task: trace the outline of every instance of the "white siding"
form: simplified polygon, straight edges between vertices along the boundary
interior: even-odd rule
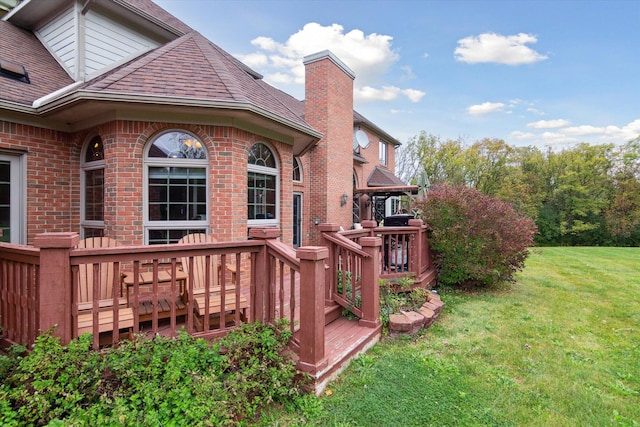
[[[72,7],[55,18],[37,31],[37,34],[53,55],[56,56],[60,63],[64,65],[68,71],[70,75],[74,76],[75,74],[77,59],[77,35],[74,8]]]
[[[85,51],[85,74],[89,75],[114,64],[134,57],[160,45],[159,43],[120,24],[102,15],[89,11],[86,16]]]

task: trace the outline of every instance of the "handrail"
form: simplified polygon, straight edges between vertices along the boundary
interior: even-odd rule
[[[300,261],[296,258],[296,254],[294,250],[283,243],[279,241],[275,240],[267,240],[266,244],[269,249],[271,254],[275,255],[284,262],[290,267],[299,272],[300,266]]]
[[[367,253],[362,250],[362,247],[353,241],[346,238],[340,234],[336,234],[324,233],[324,238],[339,246],[343,247],[365,258],[369,258],[370,254]]]

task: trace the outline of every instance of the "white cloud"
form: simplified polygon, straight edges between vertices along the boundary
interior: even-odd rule
[[[539,129],[549,129],[560,128],[568,126],[571,123],[567,120],[563,119],[556,119],[554,120],[542,120],[534,122],[529,123],[525,126],[532,128]]]
[[[572,144],[582,142],[598,144],[603,143],[607,143],[622,144],[636,138],[640,135],[640,119],[633,120],[626,125],[621,127],[613,125],[603,126],[582,125],[578,126],[566,126],[570,121],[562,119],[542,121],[527,124],[528,127],[538,129],[554,129],[554,131],[547,131],[540,134],[535,134],[530,132],[514,131],[509,135],[514,139],[521,140],[527,140],[544,144],[553,144],[557,145]]]
[[[402,77],[403,80],[407,79],[411,80],[416,78],[416,74],[413,71],[411,67],[411,66],[406,65],[408,66],[402,66],[401,69],[404,73]]]
[[[268,64],[268,57],[262,53],[251,53],[253,54],[243,55],[243,62],[247,65],[252,68],[256,68],[264,66]]]
[[[529,140],[535,138],[536,136],[535,134],[528,132],[517,131],[513,131],[510,135],[512,138],[520,140]]]
[[[323,26],[314,22],[305,24],[303,28],[293,34],[283,43],[266,36],[257,37],[250,42],[260,51],[245,55],[236,55],[239,59],[263,74],[266,80],[274,84],[303,84],[305,75],[302,59],[308,55],[329,49],[355,73],[354,90],[362,100],[393,100],[405,95],[411,102],[417,102],[424,96],[424,92],[414,89],[402,89],[392,86],[381,86],[385,76],[399,57],[392,47],[392,36],[373,33],[367,34],[357,29],[345,32],[344,27],[338,24]],[[403,66],[404,79],[414,79],[415,75],[410,67]]]
[[[476,37],[472,36],[458,40],[458,46],[454,52],[454,56],[459,61],[467,63],[497,63],[511,65],[520,65],[534,63],[548,58],[525,45],[537,42],[537,38],[530,34],[520,33],[516,35],[506,36],[494,33],[483,33]]]
[[[600,135],[606,133],[606,127],[598,127],[587,125],[581,125],[583,126],[566,127],[561,131],[568,135],[579,136],[596,135]]]
[[[505,106],[505,103],[496,103],[486,102],[481,104],[471,106],[467,108],[467,113],[471,115],[483,115],[497,112],[502,111]]]
[[[544,132],[541,136],[545,142],[553,144],[562,144],[578,142],[577,138],[570,137],[566,135],[561,132]]]
[[[527,111],[537,115],[542,116],[546,115],[546,113],[545,112],[532,107],[528,108],[527,107]]]
[[[425,92],[419,90],[413,89],[404,89],[400,92],[404,95],[412,102],[416,103],[420,101],[425,94]]]
[[[354,99],[362,101],[389,101],[394,100],[403,95],[407,97],[412,102],[419,102],[421,98],[426,94],[422,91],[410,89],[403,89],[393,86],[384,86],[380,89],[369,86],[359,87],[354,89]]]

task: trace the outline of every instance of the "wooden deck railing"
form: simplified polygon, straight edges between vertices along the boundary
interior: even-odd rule
[[[415,284],[421,286],[427,286],[435,280],[436,274],[429,245],[427,234],[427,228],[421,220],[409,220],[409,225],[404,227],[377,227],[376,221],[362,221],[363,229],[343,231],[339,232],[342,236],[358,244],[363,237],[376,236],[382,238],[382,245],[380,253],[380,278],[385,279],[395,279],[411,277]]]
[[[325,299],[327,303],[335,302],[360,319],[360,324],[371,327],[376,327],[380,325],[379,314],[379,285],[378,281],[380,273],[380,251],[381,239],[377,237],[361,235],[357,243],[340,234],[338,225],[330,224],[320,224],[323,245],[329,249],[329,254],[325,293]]]
[[[92,332],[94,349],[105,344],[115,344],[128,333],[163,334],[173,336],[182,327],[195,336],[209,338],[222,335],[241,323],[254,321],[273,322],[286,317],[295,336],[290,346],[298,355],[299,368],[313,374],[327,364],[324,354],[324,294],[326,247],[303,247],[295,251],[278,241],[280,230],[273,228],[255,228],[250,230],[251,239],[236,242],[78,248],[79,236],[75,233],[47,233],[36,236],[33,247],[0,243],[0,340],[4,345],[17,344],[31,345],[39,333],[55,326],[55,333],[64,344],[86,330]],[[211,278],[218,273],[218,281],[205,279],[199,317],[194,309],[198,298],[193,267],[195,260],[204,258],[207,266],[234,264],[233,273],[225,268],[206,267],[205,277]],[[81,280],[90,281],[91,296],[88,301],[81,301],[79,287]],[[110,286],[109,296],[105,296],[101,286]],[[111,284],[101,283],[103,277],[111,277]]]
[[[2,285],[0,289],[0,335],[7,344],[22,343],[30,343],[34,341],[38,333],[39,317],[39,268],[40,254],[37,248],[11,244],[2,244],[2,254],[0,258],[0,281]]]
[[[299,248],[295,251],[278,241],[281,232],[275,228],[252,228],[249,240],[219,243],[204,243],[94,248],[78,248],[78,233],[47,233],[36,236],[33,247],[0,243],[0,343],[32,345],[38,333],[56,326],[55,333],[65,343],[86,331],[93,333],[94,347],[116,343],[127,334],[140,333],[174,335],[181,328],[198,337],[209,338],[222,335],[243,322],[272,322],[286,317],[294,336],[291,346],[298,355],[300,369],[313,373],[326,367],[325,348],[325,305],[338,304],[359,317],[359,324],[371,328],[379,328],[379,277],[390,278],[412,274],[417,282],[433,280],[435,272],[431,263],[425,226],[419,221],[407,227],[375,227],[375,222],[361,230],[340,232],[338,225],[322,224],[323,246]],[[198,295],[193,264],[204,257],[207,268],[203,288]],[[83,281],[91,281],[84,289],[91,289],[89,298],[81,298],[79,285]],[[110,284],[101,283],[104,276],[110,277]],[[391,254],[400,246],[402,254]],[[235,266],[233,271],[225,268],[228,264]]]

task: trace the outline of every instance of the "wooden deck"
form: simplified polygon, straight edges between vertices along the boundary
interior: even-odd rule
[[[381,327],[375,328],[371,328],[359,326],[358,319],[349,319],[345,317],[340,317],[326,326],[325,333],[325,353],[328,363],[326,368],[319,373],[315,379],[315,390],[317,394],[322,392],[326,386],[328,382],[334,379],[347,367],[352,359],[356,358],[360,354],[365,352],[379,341],[381,334]]]

